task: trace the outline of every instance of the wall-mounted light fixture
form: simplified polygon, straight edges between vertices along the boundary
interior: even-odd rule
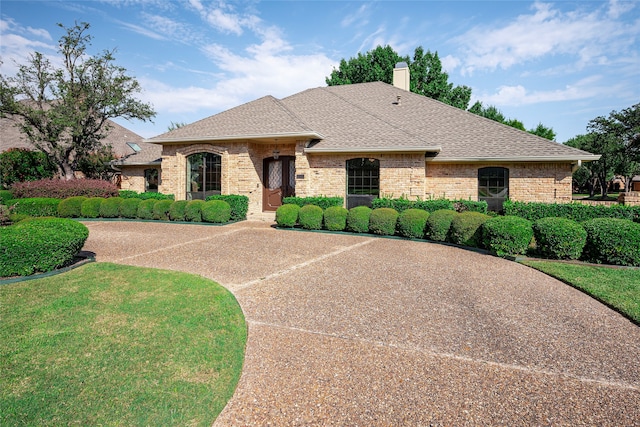
[[[276,161],[279,157],[280,151],[276,149],[274,149],[272,153],[273,155],[273,157]]]

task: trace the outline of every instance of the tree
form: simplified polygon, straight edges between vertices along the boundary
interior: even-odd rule
[[[464,86],[456,86],[448,82],[448,74],[442,71],[442,65],[437,53],[425,52],[422,47],[416,47],[412,62],[408,56],[402,57],[388,45],[384,47],[378,46],[374,49],[347,60],[342,59],[338,69],[334,68],[330,76],[324,79],[329,86],[380,81],[390,84],[393,82],[393,69],[397,63],[404,62],[408,64],[410,72],[410,91],[414,92],[462,109],[467,109],[471,94],[471,88]]]
[[[125,69],[115,64],[114,49],[90,57],[87,52],[93,38],[87,32],[91,26],[87,23],[76,24],[72,28],[57,24],[67,32],[59,39],[59,52],[62,58],[63,68],[56,68],[39,52],[32,53],[27,64],[20,65],[17,74],[12,77],[0,76],[0,115],[13,119],[31,144],[48,155],[58,169],[60,178],[73,179],[80,159],[91,154],[100,152],[101,142],[109,132],[108,120],[114,118],[149,120],[156,115],[151,106],[135,99],[134,95],[140,91],[140,86],[136,79],[127,75]]]
[[[595,193],[595,189],[600,185],[598,174],[596,172],[600,165],[594,161],[594,162],[583,163],[573,174],[573,178],[574,186],[580,189],[586,188],[590,197],[593,197]],[[592,135],[589,134],[585,135],[579,135],[566,141],[565,144],[569,146],[587,151],[591,149],[594,145],[591,140]]]
[[[544,126],[541,122],[537,127],[527,131],[522,122],[516,119],[507,119],[502,112],[492,105],[484,107],[481,101],[477,101],[468,111],[475,114],[504,124],[520,130],[529,132],[530,133],[550,140],[554,140],[556,135],[552,128]]]
[[[171,121],[169,126],[168,127],[168,131],[172,131],[180,128],[186,126],[186,123],[184,122],[175,122]]]
[[[552,128],[544,126],[542,123],[539,123],[536,128],[534,128],[527,131],[530,133],[536,135],[549,140],[554,141],[556,136],[556,133]]]
[[[33,181],[47,178],[51,178],[55,175],[56,167],[50,161],[47,155],[39,151],[34,151],[23,148],[12,148],[0,154],[0,187],[9,188],[14,182]]]
[[[571,139],[564,144],[566,145],[593,153],[602,155],[600,159],[590,163],[588,168],[594,181],[593,187],[598,186],[602,197],[605,198],[608,192],[608,182],[615,176],[617,165],[619,161],[619,145],[615,138],[610,134],[606,132],[596,132],[594,126],[595,122],[601,118],[596,118],[589,122],[587,128],[590,132],[586,135],[581,135]],[[594,195],[592,190],[589,195]]]

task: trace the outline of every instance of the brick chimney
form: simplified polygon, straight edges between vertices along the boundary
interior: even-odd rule
[[[401,63],[397,63],[393,71],[393,86],[406,91],[410,91],[410,74],[408,65],[404,62],[399,62]]]

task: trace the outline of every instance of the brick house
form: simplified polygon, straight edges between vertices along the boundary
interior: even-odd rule
[[[275,210],[286,196],[344,196],[346,208],[369,203],[373,197],[405,197],[412,200],[436,198],[486,200],[492,209],[499,209],[505,199],[548,202],[571,202],[572,170],[582,162],[597,160],[599,156],[538,137],[408,91],[409,69],[400,66],[394,70],[394,85],[378,82],[309,89],[282,99],[266,96],[147,140],[162,146],[160,192],[174,194],[177,199],[202,199],[211,194],[239,194],[249,196],[249,215]]]

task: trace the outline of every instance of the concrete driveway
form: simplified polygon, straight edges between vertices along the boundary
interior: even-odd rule
[[[232,291],[244,310],[249,330],[245,364],[239,387],[214,426],[275,425],[423,426],[456,425],[585,425],[640,426],[640,329],[618,314],[580,292],[527,267],[495,257],[438,244],[372,237],[276,230],[269,223],[248,221],[222,227],[142,222],[86,222],[91,232],[84,249],[95,252],[99,261],[186,271],[211,278]]]

